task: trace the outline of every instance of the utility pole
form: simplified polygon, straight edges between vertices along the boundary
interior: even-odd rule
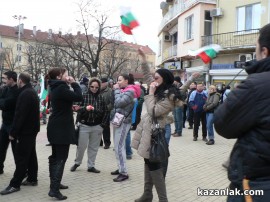
[[[15,16],[11,16],[15,19],[19,21],[18,30],[18,37],[17,52],[17,61],[18,67],[20,66],[21,54],[21,47],[22,49],[21,42],[21,21],[27,19],[27,17],[20,15],[13,15]]]

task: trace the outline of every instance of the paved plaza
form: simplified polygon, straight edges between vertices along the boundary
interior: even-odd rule
[[[229,183],[226,171],[221,165],[228,157],[235,140],[227,140],[217,135],[215,145],[207,145],[202,140],[200,135],[197,142],[192,141],[192,131],[185,128],[183,131],[183,137],[171,137],[170,148],[171,156],[169,160],[169,166],[166,181],[169,202],[221,202],[226,200],[226,196],[197,196],[197,188],[206,189],[223,189],[227,187]],[[116,170],[116,162],[113,149],[113,144],[107,151],[100,146],[96,161],[96,168],[102,171],[98,174],[87,172],[87,156],[85,155],[82,166],[78,167],[77,172],[70,172],[69,169],[74,163],[76,151],[76,146],[72,145],[70,150],[69,157],[67,161],[62,183],[69,186],[70,188],[61,192],[68,197],[67,201],[94,202],[132,202],[142,194],[143,190],[143,173],[144,161],[135,151],[132,160],[127,160],[127,164],[130,178],[126,181],[119,183],[113,182],[113,177],[110,172]],[[5,196],[0,196],[0,202],[16,202],[39,201],[55,201],[47,195],[49,190],[48,156],[51,154],[51,147],[45,146],[47,142],[46,131],[46,126],[42,124],[41,131],[37,137],[37,152],[39,165],[38,186],[34,187],[29,187],[21,186],[21,191]],[[14,163],[10,147],[5,164],[4,174],[0,176],[0,190],[4,189],[9,183],[14,171]],[[154,188],[154,201],[159,201]]]

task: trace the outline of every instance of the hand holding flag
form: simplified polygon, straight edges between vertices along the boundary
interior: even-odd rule
[[[221,50],[221,46],[217,44],[212,44],[208,46],[205,46],[195,51],[189,50],[188,53],[189,55],[194,56],[199,56],[205,64],[209,63],[211,60],[212,59],[216,57],[218,52]]]

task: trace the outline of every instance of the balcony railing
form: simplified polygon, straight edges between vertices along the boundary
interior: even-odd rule
[[[177,56],[177,44],[168,48],[163,51],[162,59],[163,61],[169,58],[171,58],[175,56]]]
[[[222,48],[223,49],[234,48],[249,47],[247,46],[254,47],[255,45],[259,35],[259,29],[250,29],[252,30],[247,30],[232,32],[224,33],[220,34],[216,34],[207,36],[202,36],[202,46],[204,46],[212,44],[219,44]]]
[[[211,3],[216,4],[216,0],[178,0],[178,3],[173,5],[173,6],[169,8],[169,10],[164,16],[161,22],[159,29],[159,31],[161,31],[165,25],[173,19],[178,15],[182,13],[190,8],[194,5],[198,3]]]

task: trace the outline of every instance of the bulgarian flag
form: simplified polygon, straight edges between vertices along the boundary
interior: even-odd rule
[[[188,53],[189,55],[194,56],[199,56],[205,64],[209,63],[212,59],[216,57],[218,52],[221,50],[221,46],[216,44],[212,44],[208,46],[205,46],[195,51],[189,50]]]
[[[121,28],[124,33],[130,35],[132,35],[132,29],[138,26],[139,26],[139,24],[137,20],[136,20],[129,7],[121,7],[120,9],[121,17],[120,15],[121,19]]]
[[[47,98],[48,92],[45,88],[45,83],[43,74],[42,76],[41,74],[39,82],[40,86],[40,93],[38,94],[40,101],[40,110],[41,112],[45,112],[46,110],[46,104],[44,104],[45,101],[45,103],[47,102]]]

